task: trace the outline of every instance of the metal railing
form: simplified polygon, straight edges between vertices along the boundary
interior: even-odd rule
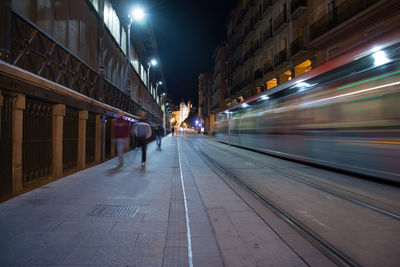
[[[3,106],[1,107],[0,136],[0,193],[1,195],[10,194],[12,191],[12,153],[12,134],[13,112],[13,100],[12,96],[4,91],[2,91],[3,99]]]
[[[321,36],[330,30],[341,24],[355,15],[361,12],[370,6],[374,4],[380,0],[352,0],[350,1],[346,1],[341,4],[333,9],[333,10],[329,12],[310,26],[310,39],[313,40]]]
[[[89,112],[88,114],[88,118],[86,126],[86,151],[85,160],[87,164],[94,162],[95,158],[95,143],[96,119],[96,114],[94,113]]]
[[[290,3],[290,13],[291,15],[299,8],[303,6],[303,7],[307,6],[307,0],[292,0]]]
[[[277,31],[279,27],[283,25],[283,24],[288,21],[287,20],[286,11],[285,11],[281,13],[275,18],[274,23],[274,31]]]
[[[264,12],[269,8],[267,7],[271,7],[273,5],[272,0],[264,0],[263,5],[263,12]]]
[[[267,41],[267,40],[271,40],[272,38],[271,39],[272,35],[272,29],[267,29],[263,34],[263,41],[264,45]]]
[[[277,66],[286,61],[287,59],[287,54],[286,49],[279,52],[279,53],[275,55],[274,60],[274,65]]]
[[[48,177],[51,175],[52,163],[52,105],[44,102],[26,98],[26,106],[23,115],[23,130],[22,153],[22,176],[23,186],[44,177]]]
[[[306,46],[305,48],[303,37],[299,37],[291,43],[291,56],[293,56],[297,54],[299,52],[306,49]]]
[[[253,77],[254,75],[254,80],[255,80],[259,79],[263,77],[263,72],[262,68],[260,68],[255,71]]]
[[[273,70],[273,67],[272,62],[268,62],[264,64],[263,67],[263,73],[265,74]]]
[[[134,114],[143,108],[125,93],[106,79],[100,77],[98,73],[74,55],[52,38],[42,31],[35,25],[29,22],[24,18],[11,11],[12,18],[11,31],[13,33],[11,42],[13,49],[11,55],[11,64],[19,67],[51,81],[61,85],[94,99],[123,110],[129,113]],[[101,79],[104,79],[104,89],[99,91]],[[154,118],[155,117],[152,113],[149,117]]]
[[[64,117],[63,132],[63,172],[77,168],[78,148],[78,140],[79,118],[79,112],[70,108],[66,107],[66,112]]]

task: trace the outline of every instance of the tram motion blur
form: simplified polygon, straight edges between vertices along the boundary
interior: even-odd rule
[[[293,79],[257,96],[251,98],[218,114],[215,121],[215,136],[219,141],[279,156],[353,172],[364,175],[400,182],[400,30],[397,29],[388,34],[382,35],[374,40],[348,52]]]

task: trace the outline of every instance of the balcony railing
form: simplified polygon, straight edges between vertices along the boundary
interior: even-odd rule
[[[287,49],[283,50],[277,54],[276,54],[274,58],[275,60],[274,59],[275,66],[277,66],[281,64],[282,63],[287,60],[287,54],[286,50]]]
[[[299,52],[306,49],[305,44],[304,46],[304,41],[303,37],[299,37],[291,43],[291,56],[293,56]]]
[[[267,41],[267,40],[271,39],[272,35],[272,29],[267,29],[263,34],[263,43],[266,43]]]
[[[250,48],[250,49],[246,51],[244,59],[244,63],[245,62],[253,56],[253,52],[254,52],[252,48]]]
[[[307,7],[307,0],[292,0],[290,3],[290,14],[293,15],[299,8],[303,7]]]
[[[268,62],[270,61],[266,62],[263,66],[263,73],[265,74],[273,70],[273,67],[272,62]]]
[[[260,48],[261,47],[260,42],[258,39],[253,45],[252,50],[253,50],[253,54],[257,52]]]
[[[253,77],[250,76],[246,77],[242,83],[241,89],[247,86],[252,83],[252,78]]]
[[[12,12],[11,17],[12,22],[10,27],[14,37],[9,41],[14,49],[11,58],[12,64],[27,71],[60,85],[64,86],[85,96],[125,111],[129,113],[134,114],[143,109],[143,108],[126,93],[109,81],[101,77],[97,72],[51,37],[39,29],[37,25],[33,24],[17,13]],[[152,121],[156,121],[154,115],[150,113],[147,118]],[[133,72],[133,69],[128,70]]]
[[[313,40],[321,36],[325,33],[332,29],[341,24],[352,17],[361,12],[380,0],[348,0],[335,8],[330,12],[314,23],[310,27],[310,39]]]
[[[272,7],[273,3],[272,4],[272,0],[264,0],[263,5],[263,12],[264,12],[269,8],[267,7]]]
[[[287,18],[286,11],[283,12],[276,17],[274,21],[274,31],[275,31],[286,22],[287,22]]]
[[[254,73],[254,81],[255,81],[263,77],[263,73],[262,68],[257,69]]]

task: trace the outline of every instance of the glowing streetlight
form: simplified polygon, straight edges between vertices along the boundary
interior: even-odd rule
[[[127,28],[128,28],[128,34],[127,32],[128,38],[128,57],[130,63],[130,31],[133,21],[139,22],[143,20],[145,16],[145,13],[143,9],[139,7],[135,7],[129,14],[128,16],[130,20],[130,21]]]
[[[158,63],[156,59],[151,59],[149,63],[148,62],[147,76],[148,80],[147,85],[149,89],[150,86],[150,70],[151,66],[156,66]]]
[[[128,15],[129,19],[130,19],[128,24],[127,27],[127,50],[128,64],[126,70],[126,81],[128,85],[129,66],[131,63],[131,42],[130,37],[131,27],[133,23],[133,21],[138,22],[142,21],[144,19],[145,15],[145,13],[143,9],[139,7],[135,7]],[[135,64],[137,64],[136,59],[134,63]]]
[[[129,15],[131,22],[131,24],[133,20],[139,22],[143,20],[145,16],[145,13],[143,9],[139,7],[135,7],[131,12]]]

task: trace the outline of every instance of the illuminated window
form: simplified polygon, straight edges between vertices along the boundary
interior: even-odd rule
[[[295,74],[295,78],[296,77],[311,70],[311,61],[309,60],[307,60],[298,65],[294,67]]]
[[[274,87],[277,86],[277,80],[278,79],[274,78],[268,81],[267,82],[267,90],[269,90]]]

